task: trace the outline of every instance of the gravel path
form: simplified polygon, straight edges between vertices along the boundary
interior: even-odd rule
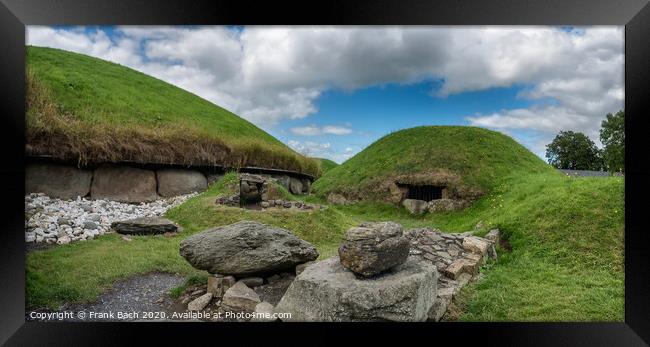
[[[143,275],[139,275],[117,282],[94,302],[86,304],[75,304],[65,305],[58,312],[65,311],[73,313],[74,317],[63,319],[67,321],[126,321],[147,320],[158,321],[162,318],[158,312],[163,312],[169,317],[174,301],[169,295],[170,290],[184,283],[185,278],[181,275],[165,273],[150,273]],[[124,314],[128,313],[131,316],[117,317],[120,313]],[[79,319],[79,312],[83,312],[84,319]],[[31,312],[27,312],[27,320],[35,320],[28,316]],[[53,312],[51,311],[39,310],[38,312]],[[147,317],[150,312],[153,316]]]

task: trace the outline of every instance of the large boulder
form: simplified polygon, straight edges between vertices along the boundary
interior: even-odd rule
[[[175,232],[178,228],[173,222],[166,218],[162,217],[142,217],[134,219],[114,222],[110,226],[118,233],[123,234],[134,234],[147,235],[160,234],[168,232]]]
[[[92,172],[87,170],[82,170],[74,167],[54,164],[31,164],[26,166],[25,175],[25,187],[26,193],[44,193],[50,197],[64,199],[73,199],[78,196],[85,197],[90,191],[90,187],[92,179]]]
[[[377,223],[367,223],[355,228],[351,228],[346,234],[343,242],[338,250],[341,263],[343,266],[356,273],[363,276],[373,276],[405,262],[409,254],[409,242],[407,238],[403,236],[403,231],[401,225],[393,222],[381,222]]]
[[[199,192],[205,190],[207,187],[207,177],[200,172],[191,170],[173,169],[161,169],[156,172],[158,183],[158,195],[165,197],[169,197],[187,194],[194,192]]]
[[[105,166],[99,168],[94,171],[94,176],[91,187],[91,197],[94,199],[105,199],[123,202],[149,202],[158,199],[156,176],[154,171],[122,166]]]
[[[428,204],[427,202],[423,200],[411,199],[406,199],[402,201],[402,205],[412,214],[421,214],[427,211]]]
[[[288,230],[252,221],[241,221],[230,225],[210,229],[193,235],[182,241],[180,245],[180,253],[193,267],[213,273],[241,277],[274,273],[286,270],[293,271],[295,265],[316,259],[318,255],[316,248],[308,242],[300,239]]]
[[[291,313],[291,317],[283,320],[300,321],[425,321],[436,297],[437,281],[437,271],[435,266],[427,262],[411,257],[404,263],[381,275],[370,278],[359,278],[342,266],[338,257],[333,257],[308,266],[293,282],[274,310],[274,312]]]

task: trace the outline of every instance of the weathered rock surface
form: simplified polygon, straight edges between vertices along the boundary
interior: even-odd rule
[[[428,204],[427,202],[423,200],[411,199],[406,199],[402,201],[402,205],[412,214],[421,214],[427,211]]]
[[[105,199],[123,202],[148,202],[158,199],[156,176],[153,171],[121,166],[105,166],[95,170],[91,187],[91,197],[94,199]]]
[[[215,273],[240,277],[267,274],[286,270],[293,271],[294,267],[298,264],[313,260],[319,256],[315,247],[309,243],[300,239],[288,230],[252,221],[241,221],[230,225],[211,229],[193,235],[180,242],[180,254],[195,268]]]
[[[366,223],[359,227],[351,228],[344,237],[344,240],[338,250],[341,264],[346,268],[362,276],[373,276],[405,262],[409,254],[409,241],[404,237],[401,225],[393,222],[380,222],[378,223]]]
[[[90,191],[92,176],[92,171],[83,170],[68,166],[52,164],[31,164],[26,166],[25,171],[25,187],[26,193],[43,193],[51,197],[67,199],[86,196]]]
[[[173,222],[166,218],[162,217],[142,217],[123,221],[112,222],[111,226],[117,233],[124,234],[133,234],[146,235],[161,234],[167,232],[175,232],[178,228]]]
[[[239,281],[227,290],[223,296],[222,306],[225,310],[229,310],[235,312],[255,312],[256,307],[261,301],[259,297],[255,291],[245,285],[242,281]]]
[[[215,298],[222,298],[225,292],[236,283],[236,279],[232,276],[224,276],[216,274],[208,277],[207,287],[207,291],[213,294]]]
[[[206,293],[199,297],[188,303],[188,310],[193,311],[200,311],[202,310],[209,304],[212,299],[213,295],[212,293]]]
[[[164,197],[168,197],[187,194],[194,192],[200,192],[206,189],[208,184],[206,176],[200,172],[191,170],[173,169],[161,169],[156,172],[158,183],[158,194]]]
[[[263,285],[264,281],[263,278],[259,277],[245,277],[247,278],[242,278],[240,281],[244,283],[247,286],[251,288],[257,287]]]
[[[301,180],[293,177],[290,178],[290,182],[289,189],[290,187],[290,192],[294,194],[302,194],[303,192],[303,184]]]
[[[254,311],[256,315],[251,321],[256,322],[267,322],[274,321],[277,319],[272,318],[274,306],[267,302],[261,302],[257,304]]]
[[[293,282],[273,312],[291,312],[291,321],[422,321],[426,320],[436,297],[437,282],[437,272],[434,265],[411,257],[404,263],[381,275],[365,279],[357,278],[353,273],[342,266],[338,257],[333,257],[308,266]]]
[[[459,210],[468,207],[470,204],[470,202],[465,200],[447,199],[437,199],[429,202],[427,208],[429,212],[433,213],[438,212]]]
[[[306,263],[298,264],[295,268],[295,272],[296,276],[303,272],[306,267],[311,265],[311,264],[315,263],[315,261],[311,261]]]

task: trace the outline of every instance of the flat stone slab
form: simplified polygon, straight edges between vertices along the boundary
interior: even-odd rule
[[[425,261],[410,257],[407,261],[391,270],[371,278],[359,278],[352,272],[342,266],[338,257],[332,257],[309,266],[295,279],[273,311],[277,313],[291,313],[291,317],[283,320],[294,321],[423,321],[428,318],[428,314],[435,301],[437,286],[437,274],[436,267]]]
[[[173,222],[168,219],[161,217],[144,217],[123,221],[114,222],[110,225],[117,233],[124,234],[130,234],[147,235],[160,234],[168,232],[175,232],[178,228]]]

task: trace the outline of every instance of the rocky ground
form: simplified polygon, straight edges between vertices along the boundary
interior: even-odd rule
[[[181,285],[184,281],[184,277],[178,274],[158,273],[150,273],[132,277],[128,279],[116,282],[112,287],[100,295],[94,302],[83,304],[72,304],[61,307],[57,312],[71,312],[73,317],[64,319],[66,321],[131,321],[150,320],[154,321],[168,319],[176,312],[181,312],[185,310],[175,311],[174,306],[175,300],[170,297],[170,290]],[[30,311],[25,318],[30,321],[37,320],[30,317]],[[38,312],[44,314],[48,310],[39,310]]]
[[[158,200],[148,203],[132,204],[106,200],[91,200],[79,197],[74,200],[66,200],[51,198],[43,194],[30,194],[25,197],[25,242],[35,244],[27,249],[41,249],[40,243],[51,244],[64,244],[75,241],[87,240],[110,231],[111,223],[135,218],[161,216],[168,210],[179,205],[197,194],[196,193]]]

